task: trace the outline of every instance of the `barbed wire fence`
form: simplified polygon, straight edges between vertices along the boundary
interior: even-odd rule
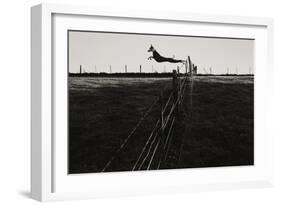
[[[180,73],[180,68],[177,66],[177,70],[173,70],[172,77],[172,91],[168,95],[166,102],[163,101],[164,97],[163,98],[164,93],[167,93],[167,84],[160,92],[159,96],[149,107],[133,129],[131,131],[111,158],[107,162],[101,172],[105,172],[109,167],[136,132],[141,125],[152,112],[156,107],[160,108],[159,117],[154,125],[143,146],[140,152],[131,168],[132,171],[143,170],[160,169],[162,165],[167,159],[174,133],[175,133],[176,121],[179,115],[179,107],[182,105],[188,85],[190,86],[190,93],[193,89],[193,72],[197,70],[197,66],[193,64],[189,55],[188,58],[182,66],[185,66],[185,74]],[[192,107],[192,94],[189,94],[189,106]],[[187,115],[185,110],[185,115]],[[191,116],[191,110],[190,113]]]

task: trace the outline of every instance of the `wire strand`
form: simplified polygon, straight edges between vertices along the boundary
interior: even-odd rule
[[[148,115],[152,110],[152,109],[156,104],[158,101],[158,99],[156,99],[146,112],[136,125],[125,140],[123,142],[120,147],[116,152],[114,156],[112,156],[105,166],[102,171],[103,172],[109,167],[112,162],[116,157],[116,156],[124,147],[128,141],[133,135],[137,129]]]

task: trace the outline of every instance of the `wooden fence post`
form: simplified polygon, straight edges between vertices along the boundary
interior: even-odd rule
[[[177,71],[175,70],[173,70],[173,90],[174,104],[176,104],[176,109],[175,107],[176,115],[178,114],[178,106],[177,102],[178,96],[178,86]]]
[[[191,56],[188,56],[189,66],[189,73],[191,76],[192,72],[192,63],[190,57]]]
[[[192,73],[191,74],[193,75],[195,68],[195,64],[192,64]]]
[[[187,69],[188,71],[187,66],[187,59],[185,62],[185,74],[186,76],[188,72]]]
[[[164,118],[163,114],[164,116],[163,111],[163,94],[161,90],[159,98],[160,102],[160,119],[161,123],[160,121],[161,132],[160,130],[161,134],[161,139],[163,136],[163,130],[164,122]]]
[[[180,74],[179,66],[177,66],[177,70],[178,82],[178,92],[180,92],[181,85],[181,81]]]

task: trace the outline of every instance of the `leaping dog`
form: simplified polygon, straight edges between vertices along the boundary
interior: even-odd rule
[[[187,61],[183,60],[178,60],[173,58],[169,58],[161,56],[152,45],[151,45],[148,51],[148,52],[152,52],[152,56],[149,57],[148,60],[154,59],[157,62],[163,62],[178,63],[184,63]]]

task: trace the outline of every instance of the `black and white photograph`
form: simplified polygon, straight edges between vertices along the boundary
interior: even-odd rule
[[[68,30],[67,35],[68,55],[68,102],[67,106],[68,116],[68,174],[111,172],[198,168],[212,167],[243,166],[254,165],[254,47],[255,39],[243,38],[218,37],[160,34],[110,32],[100,31]]]

